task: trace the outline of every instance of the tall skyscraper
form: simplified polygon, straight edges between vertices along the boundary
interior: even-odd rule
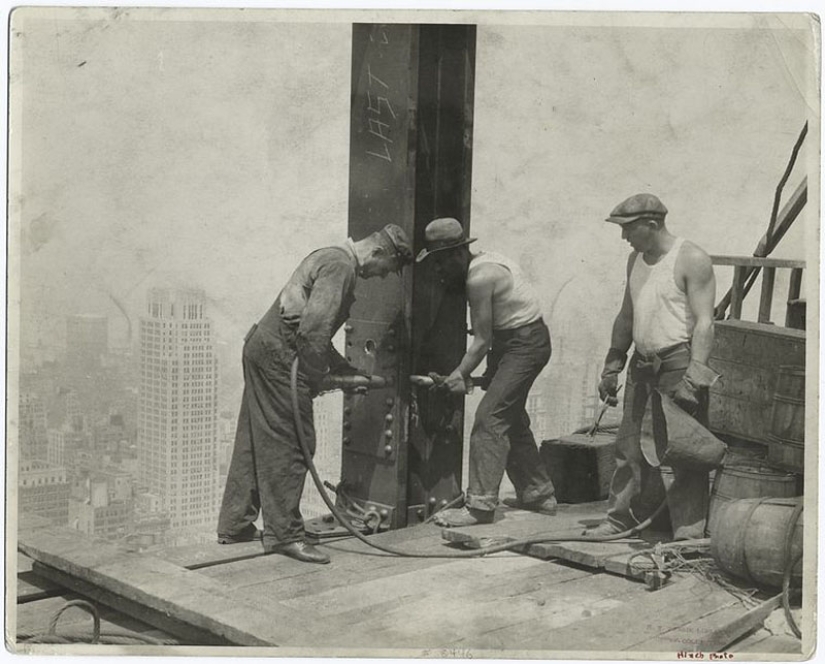
[[[148,294],[146,313],[140,318],[139,337],[140,373],[138,415],[138,448],[140,489],[156,497],[160,509],[169,516],[172,535],[184,538],[190,533],[201,533],[215,526],[219,504],[218,447],[218,371],[212,322],[205,314],[204,293],[198,290],[181,290],[151,289]]]

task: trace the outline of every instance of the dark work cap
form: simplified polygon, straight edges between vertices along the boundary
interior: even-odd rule
[[[614,208],[610,215],[605,221],[619,224],[623,224],[635,221],[639,219],[648,219],[663,220],[668,211],[662,202],[655,195],[644,193],[631,196]]]
[[[407,235],[402,228],[394,224],[388,224],[382,229],[382,233],[387,237],[394,248],[395,252],[400,264],[407,264],[412,262],[413,258],[412,247]]]

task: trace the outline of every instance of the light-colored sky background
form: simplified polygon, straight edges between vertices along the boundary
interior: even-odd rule
[[[220,340],[239,350],[244,331],[266,310],[299,260],[312,249],[345,238],[347,214],[351,26],[346,22],[283,23],[241,12],[181,14],[178,10],[85,12],[64,9],[50,15],[22,9],[12,20],[12,189],[10,301],[20,298],[22,341],[52,343],[62,338],[66,313],[103,313],[112,316],[112,342],[123,343],[125,330],[109,292],[138,315],[150,286],[200,286],[209,294]],[[775,188],[803,122],[815,125],[785,196],[789,196],[807,169],[812,183],[817,183],[818,110],[813,53],[814,26],[801,17],[656,18],[608,15],[549,19],[547,14],[496,21],[489,14],[478,28],[471,230],[480,249],[492,248],[519,260],[542,295],[547,311],[560,286],[570,279],[549,318],[550,328],[604,352],[623,286],[627,246],[603,219],[622,198],[642,190],[658,194],[670,209],[669,226],[714,253],[750,254],[767,226]],[[810,206],[775,255],[801,258],[817,245],[816,216]],[[20,280],[14,279],[16,256],[20,255]],[[729,273],[719,271],[721,295]]]

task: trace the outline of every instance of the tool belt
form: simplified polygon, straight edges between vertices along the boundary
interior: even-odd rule
[[[649,354],[645,354],[635,349],[632,362],[636,376],[641,379],[651,381],[663,371],[677,370],[686,368],[690,361],[691,346],[689,342],[683,342]]]

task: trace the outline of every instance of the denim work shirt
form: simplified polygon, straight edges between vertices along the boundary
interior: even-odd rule
[[[280,293],[274,305],[261,321],[261,326],[273,330],[278,329],[280,321],[287,329],[300,359],[302,369],[312,381],[317,381],[333,366],[346,362],[332,346],[331,339],[347,318],[353,303],[357,274],[358,263],[352,247],[348,245],[324,248],[314,251],[303,260]]]

